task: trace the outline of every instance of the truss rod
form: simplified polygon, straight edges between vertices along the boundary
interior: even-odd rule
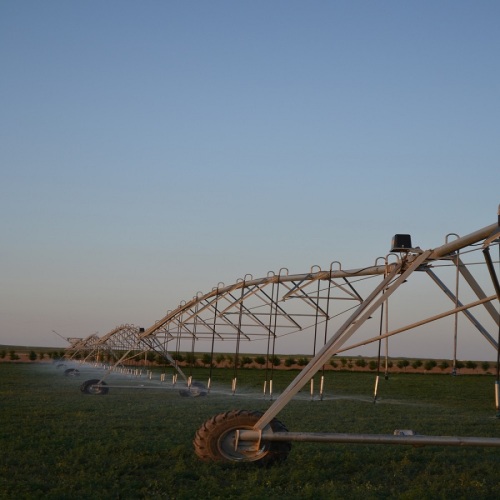
[[[391,331],[385,334],[373,337],[333,352],[332,355],[340,353],[372,343],[409,330],[432,322],[457,313],[462,312],[469,308],[475,307],[490,301],[495,300],[496,296],[492,296],[483,298],[469,304],[461,306],[418,322]],[[496,350],[497,346],[496,341],[492,339],[492,345]]]
[[[461,309],[464,314],[474,326],[485,338],[490,344],[496,348],[496,343],[494,339],[469,310],[469,307]],[[451,291],[430,269],[427,269],[426,272],[429,276],[450,299],[454,303],[456,302],[458,306],[463,306],[463,304]],[[489,311],[488,305],[491,306],[491,300],[483,301],[482,303]],[[486,294],[482,293],[478,296],[482,299],[486,298]],[[454,312],[458,312],[456,309]],[[498,323],[498,317],[497,320]]]
[[[464,263],[458,257],[458,268],[460,273],[465,279],[478,298],[483,298],[487,296],[479,284]],[[492,304],[488,302],[489,303],[485,303],[485,307],[488,312],[498,326],[500,323],[500,317],[498,312]]]

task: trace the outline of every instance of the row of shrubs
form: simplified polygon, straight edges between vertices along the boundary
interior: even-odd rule
[[[47,358],[55,360],[61,358],[65,355],[65,351],[41,352],[36,353],[33,349],[28,354],[28,358],[30,361],[43,360]],[[0,359],[8,358],[10,360],[15,361],[21,359],[21,358],[16,350],[8,350],[2,349],[0,352]]]
[[[252,357],[248,355],[239,355],[238,360],[238,367],[245,367],[284,366],[288,368],[303,367],[309,363],[310,358],[289,356],[285,357],[274,355],[267,357],[263,355],[257,355]],[[214,366],[234,366],[235,359],[234,355],[220,353],[213,356],[207,353],[199,355],[189,353],[171,353],[172,358],[181,364],[189,365]],[[424,360],[417,359],[412,360],[404,359],[389,360],[387,366],[390,370],[396,368],[405,372],[408,368],[418,371],[431,371],[437,367],[442,371],[452,368],[453,363],[445,360],[438,362],[432,359]],[[374,371],[380,367],[376,359],[367,360],[359,356],[355,358],[333,357],[328,364],[334,369],[349,370],[358,369],[368,369]],[[479,366],[484,372],[488,372],[491,366],[490,362],[460,361],[456,360],[455,369],[459,370],[464,369],[477,370]],[[164,356],[154,352],[149,352],[141,358],[151,363],[165,364]],[[385,361],[381,359],[380,369],[385,370]],[[112,358],[109,355],[105,361],[112,362]]]
[[[438,363],[436,360],[430,359],[423,361],[419,359],[411,361],[407,359],[401,359],[395,362],[389,360],[386,366],[390,369],[394,367],[394,365],[401,370],[406,370],[409,366],[415,370],[419,370],[422,368],[426,371],[431,371],[436,367],[443,371],[453,366],[451,362],[444,360]],[[350,359],[340,358],[339,362],[341,367],[351,369],[355,366],[362,368],[368,367],[371,370],[376,370],[379,366],[377,361],[372,359],[368,361],[362,358],[356,358],[354,362]],[[454,367],[458,370],[465,368],[475,370],[478,368],[478,363],[473,361],[461,361],[457,360]],[[481,363],[481,367],[486,373],[490,368],[490,363],[486,361]],[[339,364],[334,358],[329,362],[335,369]],[[385,368],[385,361],[381,361],[381,368]]]
[[[268,357],[261,355],[253,356],[243,355],[238,358],[238,366],[243,367],[258,366],[263,367],[267,365],[279,366],[283,365],[289,369],[295,366],[302,367],[308,364],[311,358],[288,356],[284,358],[274,355]],[[172,358],[180,363],[189,365],[218,366],[234,366],[235,356],[233,355],[219,353],[213,357],[207,353],[198,356],[193,353],[173,353]],[[411,361],[407,359],[400,359],[396,361],[389,360],[386,366],[390,369],[397,368],[404,371],[409,367],[415,370],[431,371],[437,366],[442,372],[452,367],[452,363],[445,360],[438,362],[432,359],[424,360],[417,359]],[[351,358],[341,358],[333,357],[329,363],[333,369],[351,370],[355,368],[362,369],[377,370],[379,366],[377,361],[373,359],[367,360],[361,357]],[[38,352],[31,350],[27,356],[30,361],[42,360],[46,358],[56,360],[64,356],[64,351]],[[489,362],[461,361],[456,360],[455,366],[456,370],[465,369],[476,370],[479,365],[484,372],[488,372],[491,366]],[[162,355],[151,351],[146,354],[145,359],[151,363],[164,364],[164,359]],[[0,359],[19,360],[20,357],[15,350],[7,351],[3,348],[0,352]],[[385,361],[382,361],[380,369],[385,369]],[[105,361],[111,362],[112,358],[110,354]],[[76,355],[75,359],[81,359],[83,355]]]

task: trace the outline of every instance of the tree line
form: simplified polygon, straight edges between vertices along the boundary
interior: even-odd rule
[[[237,356],[230,354],[219,353],[213,356],[207,353],[197,355],[191,352],[182,353],[178,352],[170,355],[178,364],[222,367],[234,367],[236,362],[237,366],[245,368],[271,366],[277,367],[282,365],[287,368],[302,367],[306,366],[312,358],[302,357],[270,355],[269,356],[259,355],[252,356],[246,355]],[[432,371],[436,366],[443,372],[449,369],[453,369],[453,364],[447,360],[437,361],[433,359],[422,360],[401,358],[396,360],[388,360],[387,369],[392,370],[396,367],[401,371],[405,371],[410,367],[414,370]],[[381,360],[380,365],[376,359],[366,359],[362,357],[349,358],[343,357],[339,358],[335,356],[330,360],[329,365],[334,369],[346,370],[363,369],[367,368],[372,371],[385,369],[385,360]],[[488,372],[491,367],[490,363],[486,361],[481,362],[457,360],[454,365],[455,370],[467,369],[476,370],[480,367],[482,371]],[[64,357],[65,351],[38,352],[31,350],[28,354],[28,360],[33,361],[48,359],[57,360]],[[145,353],[137,353],[137,360],[159,365],[169,364],[161,353],[150,351]],[[13,361],[21,359],[17,351],[2,349],[0,353],[0,359],[7,359]],[[101,356],[101,361],[112,363],[117,354],[106,353]],[[74,359],[79,360],[87,357],[88,353],[83,352],[75,354]],[[89,360],[96,361],[95,356],[89,356]]]

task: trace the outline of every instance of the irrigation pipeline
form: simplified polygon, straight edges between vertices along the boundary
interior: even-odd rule
[[[422,446],[428,445],[447,446],[460,446],[469,447],[473,446],[488,447],[500,447],[500,438],[470,437],[448,436],[429,436],[414,434],[413,431],[396,431],[391,435],[328,433],[274,432],[266,431],[262,432],[255,430],[238,430],[236,438],[236,447],[239,441],[251,441],[310,442],[339,443],[370,444],[388,444]]]

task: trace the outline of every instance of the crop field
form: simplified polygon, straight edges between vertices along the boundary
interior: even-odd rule
[[[232,370],[217,369],[214,391],[208,397],[182,398],[169,382],[161,386],[156,372],[152,383],[113,375],[107,380],[111,388],[107,395],[87,395],[78,390],[81,383],[102,373],[83,367],[80,377],[66,377],[51,363],[0,363],[0,498],[33,499],[142,499],[344,499],[348,498],[459,499],[500,498],[500,449],[496,448],[386,445],[294,443],[286,462],[267,467],[251,464],[222,464],[201,462],[193,452],[192,439],[199,426],[215,414],[233,409],[265,410],[271,402],[262,395],[262,372],[240,369],[237,394],[230,395]],[[412,429],[420,434],[437,435],[500,437],[500,420],[496,418],[494,404],[494,377],[490,375],[467,375],[395,374],[379,382],[379,400],[373,404],[374,375],[370,373],[326,372],[325,399],[311,401],[307,387],[277,416],[290,431],[373,433],[392,434],[395,429]],[[274,374],[275,393],[283,390],[297,372],[279,371]],[[206,377],[206,369],[199,368],[194,375],[201,381]],[[130,388],[142,384],[144,388]]]

